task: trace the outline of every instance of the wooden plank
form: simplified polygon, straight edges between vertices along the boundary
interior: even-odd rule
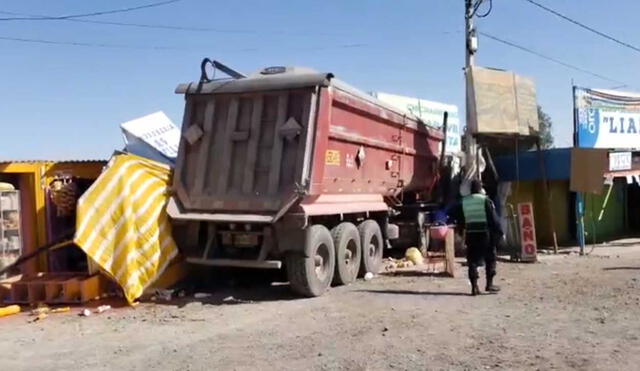
[[[231,101],[228,113],[224,135],[223,150],[220,160],[221,165],[219,174],[218,191],[219,193],[224,194],[227,189],[231,166],[233,161],[230,157],[233,144],[232,135],[236,128],[239,104],[239,97],[234,97]]]
[[[284,124],[287,117],[288,99],[288,92],[280,94],[278,101],[278,110],[276,123],[274,125],[274,132],[271,161],[270,164],[269,185],[268,190],[269,194],[273,194],[277,193],[280,180],[280,174],[282,158],[283,140],[280,135],[279,131],[280,127]]]
[[[90,277],[79,282],[80,294],[80,301],[84,303],[85,302],[99,298],[101,294],[101,283],[99,275],[95,275]]]
[[[449,228],[446,235],[445,244],[445,261],[446,259],[445,267],[446,273],[451,277],[456,277],[455,262],[455,241],[454,228]]]
[[[64,282],[63,289],[63,296],[59,302],[70,303],[80,302],[80,278],[73,278]]]
[[[201,142],[196,166],[198,167],[195,176],[195,183],[193,195],[198,196],[202,195],[206,177],[211,175],[206,166],[210,164],[209,154],[212,140],[214,136],[213,127],[215,108],[215,100],[210,98],[205,109],[204,121],[203,126],[204,138]]]
[[[244,177],[243,194],[252,193],[254,186],[254,181],[257,159],[258,146],[261,132],[261,122],[264,98],[261,94],[254,98],[251,122],[250,135],[244,173]]]

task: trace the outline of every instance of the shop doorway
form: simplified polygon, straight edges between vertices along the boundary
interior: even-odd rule
[[[627,220],[628,230],[631,235],[640,235],[640,184],[634,183],[627,185],[627,198],[626,202]]]

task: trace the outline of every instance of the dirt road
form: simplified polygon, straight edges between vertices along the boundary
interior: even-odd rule
[[[286,286],[223,289],[208,299],[167,305],[154,303],[142,304],[135,309],[125,308],[85,318],[71,314],[52,316],[39,323],[27,323],[29,317],[21,315],[0,320],[0,370],[388,370],[567,369],[594,370],[634,370],[640,361],[640,246],[595,250],[600,256],[547,256],[538,264],[499,263],[499,282],[504,288],[499,295],[468,296],[469,287],[463,271],[458,279],[417,276],[382,277],[333,290],[327,295],[313,299],[291,299]]]

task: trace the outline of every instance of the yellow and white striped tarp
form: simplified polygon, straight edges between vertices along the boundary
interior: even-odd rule
[[[109,163],[108,167],[78,201],[76,227],[74,242],[96,263],[122,287],[126,298],[131,303],[142,295],[145,288],[161,275],[173,258],[177,256],[178,250],[171,233],[171,226],[166,212],[171,174],[170,168],[166,165],[136,156],[123,154],[114,156]]]

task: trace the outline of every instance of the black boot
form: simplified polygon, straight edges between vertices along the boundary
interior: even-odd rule
[[[500,291],[500,287],[496,285],[493,284],[493,276],[488,276],[487,278],[486,287],[486,291],[492,293],[496,293]]]
[[[480,295],[480,291],[477,282],[477,280],[471,280],[471,284],[472,288],[471,295],[474,296]]]

